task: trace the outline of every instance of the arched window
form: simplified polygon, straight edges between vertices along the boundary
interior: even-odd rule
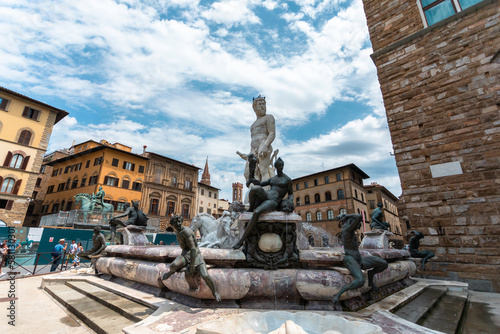
[[[136,181],[132,183],[132,190],[139,191],[141,191],[142,187],[142,183],[140,179],[136,180]]]
[[[308,242],[311,247],[314,247],[314,237],[311,235],[309,235],[308,238]]]
[[[130,187],[130,178],[127,176],[122,179],[122,184],[121,188],[125,189],[129,189]]]
[[[54,203],[52,207],[52,211],[50,212],[55,213],[59,211],[59,203]]]
[[[329,191],[328,190],[325,194],[325,201],[331,201],[332,199],[331,192]]]
[[[316,219],[317,221],[321,221],[322,219],[322,215],[321,211],[317,211],[316,214]]]
[[[65,206],[65,202],[66,204],[65,200],[62,200],[61,205],[61,210],[63,210],[64,212]]]
[[[334,219],[334,215],[333,210],[328,210],[327,213],[327,218],[328,220],[332,220]]]
[[[72,207],[73,202],[70,200],[69,202],[68,200],[66,207],[66,211],[70,211]]]
[[[14,168],[21,168],[22,163],[24,158],[21,154],[14,154],[10,162],[9,167]]]
[[[304,199],[305,199],[304,202],[305,200],[305,204],[309,204],[310,203],[310,199],[309,195],[306,195]]]
[[[299,206],[300,204],[300,197],[297,197],[296,200],[296,205]]]
[[[82,178],[80,185],[80,187],[84,187],[86,185],[87,175],[86,173]]]
[[[344,193],[343,189],[339,189],[337,192],[338,199],[344,199],[345,197],[344,198]]]
[[[328,235],[324,235],[326,234],[322,235],[322,247],[329,247],[329,239]]]
[[[319,203],[320,201],[320,196],[318,193],[314,195],[315,203]]]
[[[183,218],[189,219],[190,218],[189,215],[189,206],[190,208],[189,204],[183,204],[182,207],[182,214]]]
[[[96,172],[94,172],[92,176],[89,178],[89,182],[88,185],[93,185],[97,184],[98,177],[98,173]]]
[[[356,189],[355,190],[355,196],[356,200],[358,197],[358,193]]]
[[[347,214],[347,212],[345,208],[341,208],[339,212],[341,214]]]
[[[158,214],[159,200],[160,199],[152,198],[150,200],[149,214],[157,215]]]
[[[171,200],[169,201],[167,201],[167,210],[166,214],[167,216],[172,215],[176,214],[175,213],[175,202]]]
[[[32,134],[29,130],[23,130],[20,134],[18,141],[19,144],[25,145],[29,145],[30,143],[31,138]]]
[[[308,212],[306,214],[306,221],[308,221],[308,222],[312,220],[311,218],[311,214],[312,213]]]
[[[0,192],[5,193],[12,193],[14,187],[15,181],[13,178],[5,178],[2,183],[0,190]]]
[[[68,178],[66,182],[65,189],[66,190],[70,189],[71,182],[71,178]],[[65,208],[64,207],[64,205],[61,205],[61,209]]]
[[[78,187],[78,178],[79,177],[75,176],[72,182],[71,188],[73,189]]]

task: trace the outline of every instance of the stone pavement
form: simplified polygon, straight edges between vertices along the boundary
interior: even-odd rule
[[[493,333],[495,334],[500,333],[500,293],[485,292],[469,291],[471,304],[467,316],[464,330],[462,334],[486,334]]]
[[[0,319],[0,332],[12,332],[17,331],[41,334],[66,334],[94,333],[72,315],[68,314],[64,308],[57,303],[44,291],[40,288],[43,277],[70,277],[75,274],[68,272],[45,275],[16,279],[12,289],[18,299],[15,300],[15,327],[9,326],[8,309],[10,302],[8,296],[11,285],[11,281],[6,280],[0,281]],[[481,333],[487,334],[492,333],[500,333],[500,294],[470,291],[472,304],[466,321],[464,334]],[[161,315],[156,315],[142,322],[145,326]],[[176,311],[167,305],[163,307],[159,306],[167,312]],[[223,314],[223,310],[214,313],[219,317]],[[139,328],[135,328],[135,333],[141,332]],[[99,279],[91,274],[92,279]],[[188,332],[194,333],[195,329]],[[245,310],[237,310],[238,313]]]
[[[46,334],[67,334],[93,333],[88,329],[79,323],[74,316],[71,316],[45,292],[40,288],[43,277],[47,277],[47,275],[12,280],[13,284],[8,280],[0,281],[0,332],[10,332]],[[7,309],[11,303],[8,296],[13,290],[17,299],[15,301],[15,327],[9,325],[8,321],[12,321],[7,316],[9,311]],[[57,273],[49,275],[59,275]]]

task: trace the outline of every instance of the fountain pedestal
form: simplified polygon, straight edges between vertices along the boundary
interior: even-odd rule
[[[243,251],[246,257],[248,263],[255,267],[267,269],[273,269],[289,267],[293,262],[298,262],[299,256],[299,250],[297,246],[297,223],[301,222],[301,217],[294,213],[287,213],[279,211],[274,211],[260,216],[256,227],[248,237],[244,244]],[[240,215],[239,220],[246,226],[253,214],[252,212],[246,212]]]
[[[122,233],[123,239],[123,245],[145,246],[149,245],[149,241],[144,233],[147,228],[139,226],[133,225],[127,225],[129,226],[117,229],[117,231]]]
[[[395,235],[391,232],[386,230],[378,229],[374,229],[364,233],[365,235],[360,245],[360,249],[389,249],[389,236]]]

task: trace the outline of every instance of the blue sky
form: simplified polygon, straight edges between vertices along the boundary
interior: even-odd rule
[[[0,5],[0,85],[68,111],[70,115],[55,126],[48,151],[70,147],[73,142],[104,139],[132,146],[135,153],[142,153],[142,148],[202,167],[208,155],[213,186],[221,188],[221,197],[230,199],[232,182],[243,182],[244,161],[236,155],[236,151],[248,152],[250,145],[249,127],[255,118],[251,105],[253,96],[266,95],[267,109],[276,119],[277,137],[273,144],[285,162],[285,173],[293,178],[354,162],[371,177],[366,182],[379,182],[399,197],[401,189],[394,158],[390,154],[392,148],[375,67],[369,56],[372,52],[361,0],[298,0],[294,1],[258,0],[229,0],[215,1],[183,0],[120,1],[102,0],[72,1],[42,1],[4,0]]]

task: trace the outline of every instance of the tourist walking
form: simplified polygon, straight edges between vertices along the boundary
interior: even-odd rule
[[[69,253],[66,259],[64,266],[66,269],[69,262],[70,261],[74,262],[72,261],[74,260],[77,247],[76,241],[74,240],[72,240],[72,243],[69,248]]]
[[[83,252],[83,247],[81,243],[82,242],[78,242],[75,252],[75,256],[73,260],[73,267],[76,267],[80,265],[80,259],[78,255],[82,250]]]
[[[66,251],[67,245],[67,243],[65,243],[65,239],[60,239],[58,244],[56,245],[51,253],[52,259],[52,263],[51,267],[50,272],[52,272],[56,270],[62,257],[63,251]]]
[[[7,273],[2,273],[2,269],[4,262],[5,262],[8,255],[8,248],[7,243],[2,243],[0,246],[0,277],[1,277]]]

